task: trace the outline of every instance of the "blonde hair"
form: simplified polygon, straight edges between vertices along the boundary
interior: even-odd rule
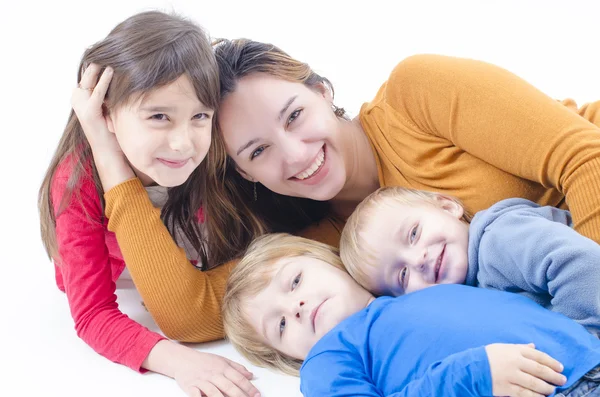
[[[340,256],[350,275],[362,286],[367,289],[371,288],[368,283],[369,277],[363,269],[376,266],[376,255],[365,239],[363,233],[369,222],[375,216],[383,209],[384,205],[397,204],[405,205],[428,204],[438,207],[440,198],[451,200],[463,209],[462,221],[469,223],[472,217],[464,208],[460,200],[454,197],[433,192],[399,187],[384,187],[377,190],[365,198],[356,208],[347,221],[341,235],[340,246]]]
[[[227,284],[222,309],[224,329],[228,338],[236,349],[253,364],[263,367],[275,369],[287,374],[298,376],[302,360],[290,357],[267,345],[257,331],[253,328],[244,312],[244,302],[254,297],[261,291],[268,286],[277,270],[276,264],[280,259],[304,256],[318,259],[338,268],[346,271],[339,257],[337,249],[322,243],[300,237],[281,233],[265,235],[254,240],[248,248],[244,256],[230,274]]]

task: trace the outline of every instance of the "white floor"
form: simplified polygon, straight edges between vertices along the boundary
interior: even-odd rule
[[[0,396],[112,396],[184,396],[173,380],[157,375],[141,375],[102,358],[76,337],[64,295],[54,285],[53,270],[41,247],[36,207],[37,190],[68,116],[70,92],[76,83],[76,71],[79,59],[85,47],[102,38],[116,23],[136,12],[149,9],[174,10],[202,23],[214,37],[244,37],[273,42],[295,56],[308,62],[335,84],[337,103],[355,115],[362,103],[370,99],[396,63],[407,56],[418,53],[437,53],[475,58],[498,64],[518,74],[554,98],[574,97],[579,103],[600,99],[600,53],[599,28],[600,2],[593,0],[510,0],[398,1],[376,0],[303,0],[297,3],[274,0],[107,0],[51,1],[3,0],[0,22],[0,221]],[[266,397],[299,395],[297,379],[253,368],[257,375],[256,384]],[[156,328],[132,289],[119,292],[120,305],[131,317],[152,328]],[[225,342],[196,347],[243,361]]]

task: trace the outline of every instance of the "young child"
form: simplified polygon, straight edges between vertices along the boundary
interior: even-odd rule
[[[79,83],[73,94],[73,104],[83,99],[96,104],[106,124],[139,180],[131,180],[147,187],[150,198],[156,207],[162,208],[162,217],[170,232],[197,267],[203,268],[208,264],[202,232],[201,193],[202,163],[210,145],[213,115],[219,100],[218,68],[208,37],[198,25],[180,17],[159,12],[144,12],[128,18],[113,29],[106,38],[87,49],[80,64]],[[259,393],[248,380],[252,376],[245,368],[222,357],[199,352],[167,340],[130,319],[118,309],[114,284],[126,275],[125,263],[114,234],[107,230],[109,220],[104,217],[103,190],[93,161],[91,148],[85,137],[80,119],[72,112],[40,190],[39,201],[42,237],[49,256],[54,260],[57,286],[66,293],[78,335],[97,352],[111,360],[141,372],[151,370],[173,377],[190,396],[220,390],[251,397]]]
[[[302,393],[306,396],[462,396],[580,396],[583,391],[590,392],[586,396],[600,396],[600,341],[571,319],[547,310],[520,295],[459,285],[442,285],[397,298],[385,297],[375,298],[355,282],[345,270],[334,249],[323,244],[290,235],[268,235],[255,241],[230,276],[224,301],[223,313],[226,332],[237,349],[253,363],[295,374],[300,373]]]
[[[342,233],[340,244],[341,257],[350,274],[365,288],[377,295],[397,296],[437,284],[457,283],[520,293],[547,308],[570,317],[586,327],[593,334],[600,336],[600,245],[573,230],[569,212],[552,207],[541,207],[530,201],[516,198],[504,200],[475,215],[469,225],[469,217],[457,199],[437,193],[393,187],[379,189],[366,198],[356,209],[349,219]]]

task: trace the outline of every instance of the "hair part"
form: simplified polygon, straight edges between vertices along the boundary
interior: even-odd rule
[[[363,236],[371,221],[383,211],[385,207],[396,204],[407,205],[427,204],[440,207],[440,197],[452,201],[463,209],[463,215],[461,220],[469,224],[472,218],[458,198],[433,192],[393,186],[380,188],[365,198],[356,208],[347,221],[342,232],[340,240],[340,254],[343,262],[351,276],[364,288],[370,290],[369,277],[365,270],[377,266],[377,256],[375,251]]]
[[[323,243],[283,233],[277,234],[268,234],[258,238],[249,246],[243,257],[231,273],[228,280],[222,308],[224,328],[226,335],[236,350],[254,364],[263,367],[275,369],[287,374],[298,376],[302,361],[284,354],[265,343],[259,332],[252,327],[245,313],[245,303],[267,287],[278,269],[278,264],[281,259],[297,257],[309,257],[321,260],[346,272],[336,249]]]
[[[172,83],[184,74],[190,78],[198,98],[207,107],[217,109],[219,102],[218,69],[208,36],[200,26],[191,21],[179,16],[156,11],[150,11],[136,14],[117,25],[106,38],[87,49],[80,62],[77,80],[79,82],[85,69],[92,63],[99,64],[102,68],[111,67],[114,72],[104,103],[106,112],[127,105],[156,89]],[[56,237],[56,219],[74,197],[82,205],[78,186],[87,181],[93,183],[100,199],[101,206],[104,211],[103,189],[93,159],[91,149],[75,113],[71,111],[67,124],[40,188],[38,199],[42,240],[50,258],[59,259]],[[203,181],[206,166],[204,162],[191,175],[184,184],[169,189],[167,202],[162,209],[162,219],[175,239],[174,226],[178,225],[194,247],[200,254],[203,265],[207,265],[209,260],[196,216],[201,204]],[[52,198],[52,185],[58,169],[64,166],[68,172],[67,188],[63,196],[57,200]]]

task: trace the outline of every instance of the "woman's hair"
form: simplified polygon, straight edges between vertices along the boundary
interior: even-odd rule
[[[82,57],[77,78],[79,82],[85,69],[92,63],[99,64],[102,68],[111,67],[114,72],[104,103],[105,112],[131,103],[158,88],[170,84],[184,74],[188,76],[200,101],[209,108],[217,109],[219,101],[218,69],[209,38],[200,26],[182,17],[155,11],[136,14],[117,25],[106,38],[87,49]],[[58,250],[56,238],[56,218],[66,207],[74,194],[81,202],[79,187],[85,182],[94,184],[104,210],[103,191],[93,159],[91,149],[75,113],[71,111],[66,127],[47,171],[39,192],[38,202],[42,237],[48,256],[58,259]],[[201,256],[203,266],[208,264],[205,246],[195,214],[200,209],[206,161],[190,175],[184,184],[169,189],[167,202],[162,209],[162,218],[172,235],[177,224]],[[58,169],[68,176],[67,189],[62,197],[52,197],[51,187]]]
[[[209,242],[209,250],[215,259],[223,261],[241,254],[247,246],[255,237],[267,232],[278,232],[295,233],[329,214],[329,202],[282,195],[271,191],[259,183],[250,182],[240,175],[232,158],[227,155],[217,116],[217,132],[214,136],[208,156],[211,167],[207,179],[207,227],[213,243]],[[274,45],[243,39],[236,40],[219,40],[214,43],[214,50],[219,68],[221,95],[222,100],[236,90],[240,79],[256,73],[264,73],[288,81],[304,84],[315,91],[322,85],[334,92],[333,87],[329,80],[315,73],[308,64],[296,60]],[[333,111],[340,118],[346,117],[343,109],[334,107]]]
[[[364,238],[364,231],[371,220],[390,205],[399,204],[403,205],[428,204],[439,207],[439,199],[443,198],[451,200],[463,208],[462,220],[467,223],[471,222],[472,217],[457,198],[433,192],[399,187],[383,187],[370,194],[358,205],[347,221],[342,233],[340,241],[340,252],[341,258],[348,272],[362,286],[368,289],[368,282],[369,278],[363,269],[368,266],[376,266],[376,255]]]
[[[265,344],[260,335],[251,325],[244,311],[244,303],[254,297],[270,283],[278,268],[277,264],[280,259],[305,256],[321,260],[346,272],[335,248],[319,242],[287,234],[268,234],[258,238],[249,246],[243,257],[230,275],[227,284],[222,308],[224,328],[226,335],[236,349],[253,364],[264,367],[276,369],[285,373],[298,376],[299,371],[302,361],[288,356]]]

